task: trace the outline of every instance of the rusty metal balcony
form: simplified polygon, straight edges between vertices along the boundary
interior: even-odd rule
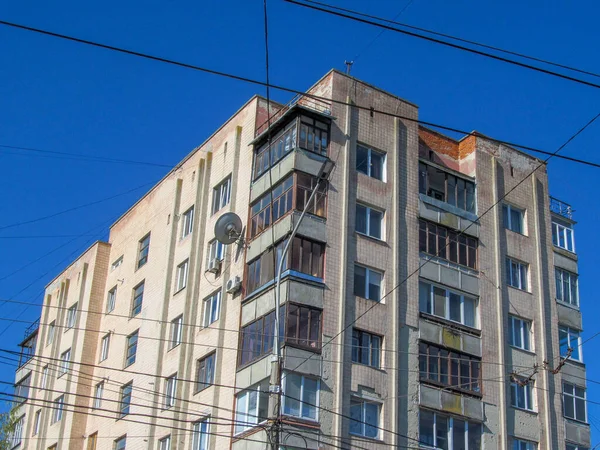
[[[572,221],[572,215],[574,211],[570,205],[554,197],[550,196],[550,211],[554,213],[562,216]]]

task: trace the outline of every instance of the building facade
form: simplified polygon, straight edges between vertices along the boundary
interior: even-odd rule
[[[27,331],[17,372],[15,394],[21,419],[14,436],[15,447],[40,450],[83,449],[262,449],[273,444],[272,423],[278,425],[280,449],[328,448],[551,449],[583,450],[591,446],[586,406],[586,373],[583,361],[573,217],[569,206],[549,196],[546,166],[539,160],[475,132],[458,141],[419,125],[417,106],[334,69],[289,105],[270,104],[271,121],[266,100],[255,96],[111,226],[109,242],[97,242],[47,286],[39,326]],[[275,277],[280,259],[284,258],[279,309],[283,385],[278,415],[269,391],[275,323]],[[214,222],[226,212],[235,212],[243,222],[243,240],[226,246],[215,240]],[[325,161],[336,163],[326,182],[316,181]],[[284,257],[283,249],[296,225],[299,229]]]

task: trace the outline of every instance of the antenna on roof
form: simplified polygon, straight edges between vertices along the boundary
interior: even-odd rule
[[[350,75],[350,73],[352,66],[354,63],[354,61],[346,61],[346,59],[344,63],[346,66],[346,74]]]

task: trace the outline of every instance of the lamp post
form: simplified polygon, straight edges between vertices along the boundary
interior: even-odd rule
[[[273,449],[279,450],[279,431],[277,421],[280,411],[281,387],[281,351],[279,343],[280,338],[279,333],[281,317],[280,316],[280,289],[283,264],[290,246],[306,214],[307,210],[311,204],[322,182],[327,181],[335,165],[334,161],[328,158],[323,163],[318,173],[316,183],[285,245],[278,263],[276,275],[275,304],[275,327],[274,334],[273,353],[271,365],[271,372],[269,392],[275,396],[275,417],[273,439],[272,443]]]

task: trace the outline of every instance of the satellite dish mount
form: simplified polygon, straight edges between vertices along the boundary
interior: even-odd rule
[[[242,222],[239,216],[232,212],[228,212],[219,217],[215,224],[214,232],[216,240],[225,245],[231,244],[237,241],[243,245],[242,228]]]

